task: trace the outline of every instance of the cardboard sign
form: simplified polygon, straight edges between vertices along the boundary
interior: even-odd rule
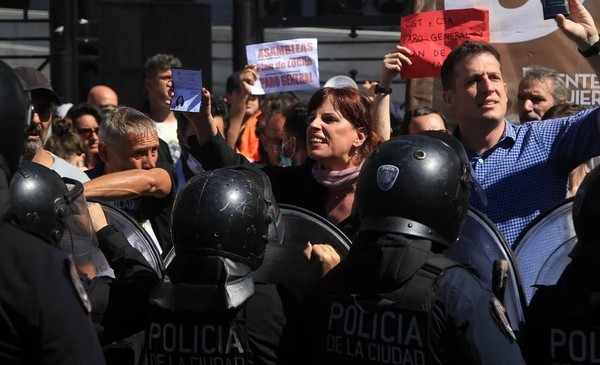
[[[259,95],[267,93],[312,89],[320,87],[319,76],[317,46],[317,39],[311,38],[279,41],[250,45],[246,47],[248,63],[256,65],[259,78],[251,90],[252,94]]]
[[[489,12],[485,9],[472,8],[468,9],[443,10],[418,13],[406,16],[401,18],[401,39],[400,44],[410,49],[412,53],[409,57],[414,65],[402,68],[401,77],[407,79],[426,77],[435,77],[439,76],[442,64],[447,56],[454,47],[467,40],[482,41],[489,42],[490,37],[489,26]]]

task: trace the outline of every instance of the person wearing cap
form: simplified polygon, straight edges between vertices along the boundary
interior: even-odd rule
[[[111,88],[105,85],[94,85],[88,92],[87,98],[87,102],[96,106],[102,111],[103,115],[107,114],[118,107],[118,96],[116,92]]]
[[[60,99],[57,94],[53,91],[50,81],[37,69],[30,67],[17,67],[13,70],[20,78],[24,89],[30,93],[33,107],[31,115],[31,122],[27,131],[27,137],[23,152],[23,159],[32,161],[38,163],[56,171],[62,177],[68,177],[83,182],[90,180],[85,173],[68,162],[44,149],[44,145],[51,132],[51,123],[56,105],[60,104]]]
[[[232,122],[230,128],[225,136],[228,145],[233,148],[253,162],[261,162],[260,146],[260,142],[256,131],[258,122],[261,112],[259,108],[260,101],[258,96],[247,93],[242,93],[240,79],[242,72],[238,71],[232,74],[227,78],[226,85],[226,93],[225,97],[227,102],[230,107],[230,114],[232,118]],[[236,113],[236,108],[243,108],[245,112]]]

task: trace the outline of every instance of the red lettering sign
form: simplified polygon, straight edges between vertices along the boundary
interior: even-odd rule
[[[484,41],[489,43],[489,14],[486,9],[470,8],[468,9],[442,10],[425,12],[409,15],[401,18],[401,37],[400,44],[408,48],[412,51],[410,58],[413,63],[412,66],[402,68],[401,77],[407,79],[425,77],[435,77],[439,76],[442,63],[453,48],[466,40]]]

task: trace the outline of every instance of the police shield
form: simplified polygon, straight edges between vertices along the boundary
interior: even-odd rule
[[[315,267],[305,258],[303,251],[309,241],[313,243],[328,243],[344,258],[350,249],[351,242],[336,226],[322,217],[312,212],[295,206],[279,204],[285,228],[281,245],[269,244],[266,251],[265,260],[261,267],[255,273],[256,280],[265,282],[282,284],[299,298],[303,297],[319,279],[319,270]]]
[[[351,240],[335,226],[324,218],[312,212],[299,207],[283,204],[278,204],[283,222],[283,236],[281,240],[282,244],[273,243],[267,244],[264,262],[254,274],[255,280],[274,284],[282,284],[300,300],[310,290],[320,277],[318,268],[309,262],[304,255],[303,251],[309,241],[313,243],[328,243],[339,253],[342,258],[346,256],[351,246]],[[165,268],[171,263],[176,253],[172,249],[165,258]]]
[[[498,279],[493,273],[496,260],[504,260],[507,264],[506,281],[502,288],[504,293],[503,298],[499,298],[503,303],[510,321],[513,328],[517,329],[523,321],[524,295],[519,272],[512,251],[508,246],[506,240],[493,224],[481,213],[470,206],[467,219],[465,223],[458,243],[453,247],[444,251],[446,256],[458,262],[474,267],[478,272],[482,281],[488,285],[490,289],[497,293]]]
[[[575,231],[573,225],[572,214],[573,198],[569,198],[544,212],[534,219],[522,232],[515,242],[514,247],[515,256],[521,271],[521,275],[527,303],[531,300],[535,291],[534,285],[538,284],[545,285],[552,285],[556,283],[566,267],[571,261],[569,254],[577,242]]]
[[[139,250],[154,270],[158,273],[159,277],[162,277],[164,270],[163,262],[159,251],[155,243],[145,230],[140,224],[127,213],[120,209],[108,203],[99,201],[107,217],[108,222],[116,228],[120,232],[124,234],[131,246]]]

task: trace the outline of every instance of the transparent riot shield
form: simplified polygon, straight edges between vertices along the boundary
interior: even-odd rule
[[[163,262],[159,250],[153,240],[139,223],[126,212],[106,202],[97,201],[101,204],[107,217],[109,224],[113,225],[118,231],[124,234],[131,246],[139,250],[159,276],[162,277],[164,270]]]
[[[573,198],[569,198],[542,213],[525,228],[515,242],[513,247],[516,259],[520,268],[527,304],[531,299],[535,291],[534,284],[551,285],[556,283],[566,267],[572,261],[568,255],[575,245],[577,241],[572,219],[572,212]]]
[[[308,210],[291,205],[279,204],[282,219],[285,228],[281,244],[271,243],[267,245],[264,262],[254,275],[255,280],[270,283],[282,284],[300,300],[314,286],[319,278],[318,272],[305,257],[303,253],[308,241],[315,243],[328,243],[335,248],[342,258],[346,256],[351,246],[351,240],[335,226],[324,218]],[[171,263],[176,253],[172,249],[165,258],[165,268]]]
[[[503,302],[513,329],[517,330],[524,321],[523,311],[525,302],[519,270],[512,252],[503,236],[492,222],[476,209],[470,207],[468,214],[459,242],[452,248],[444,251],[446,256],[458,262],[474,267],[478,272],[482,281],[488,285],[490,290],[493,290],[494,279],[493,275],[494,261],[499,260],[505,260],[508,266],[504,297],[499,299]]]

